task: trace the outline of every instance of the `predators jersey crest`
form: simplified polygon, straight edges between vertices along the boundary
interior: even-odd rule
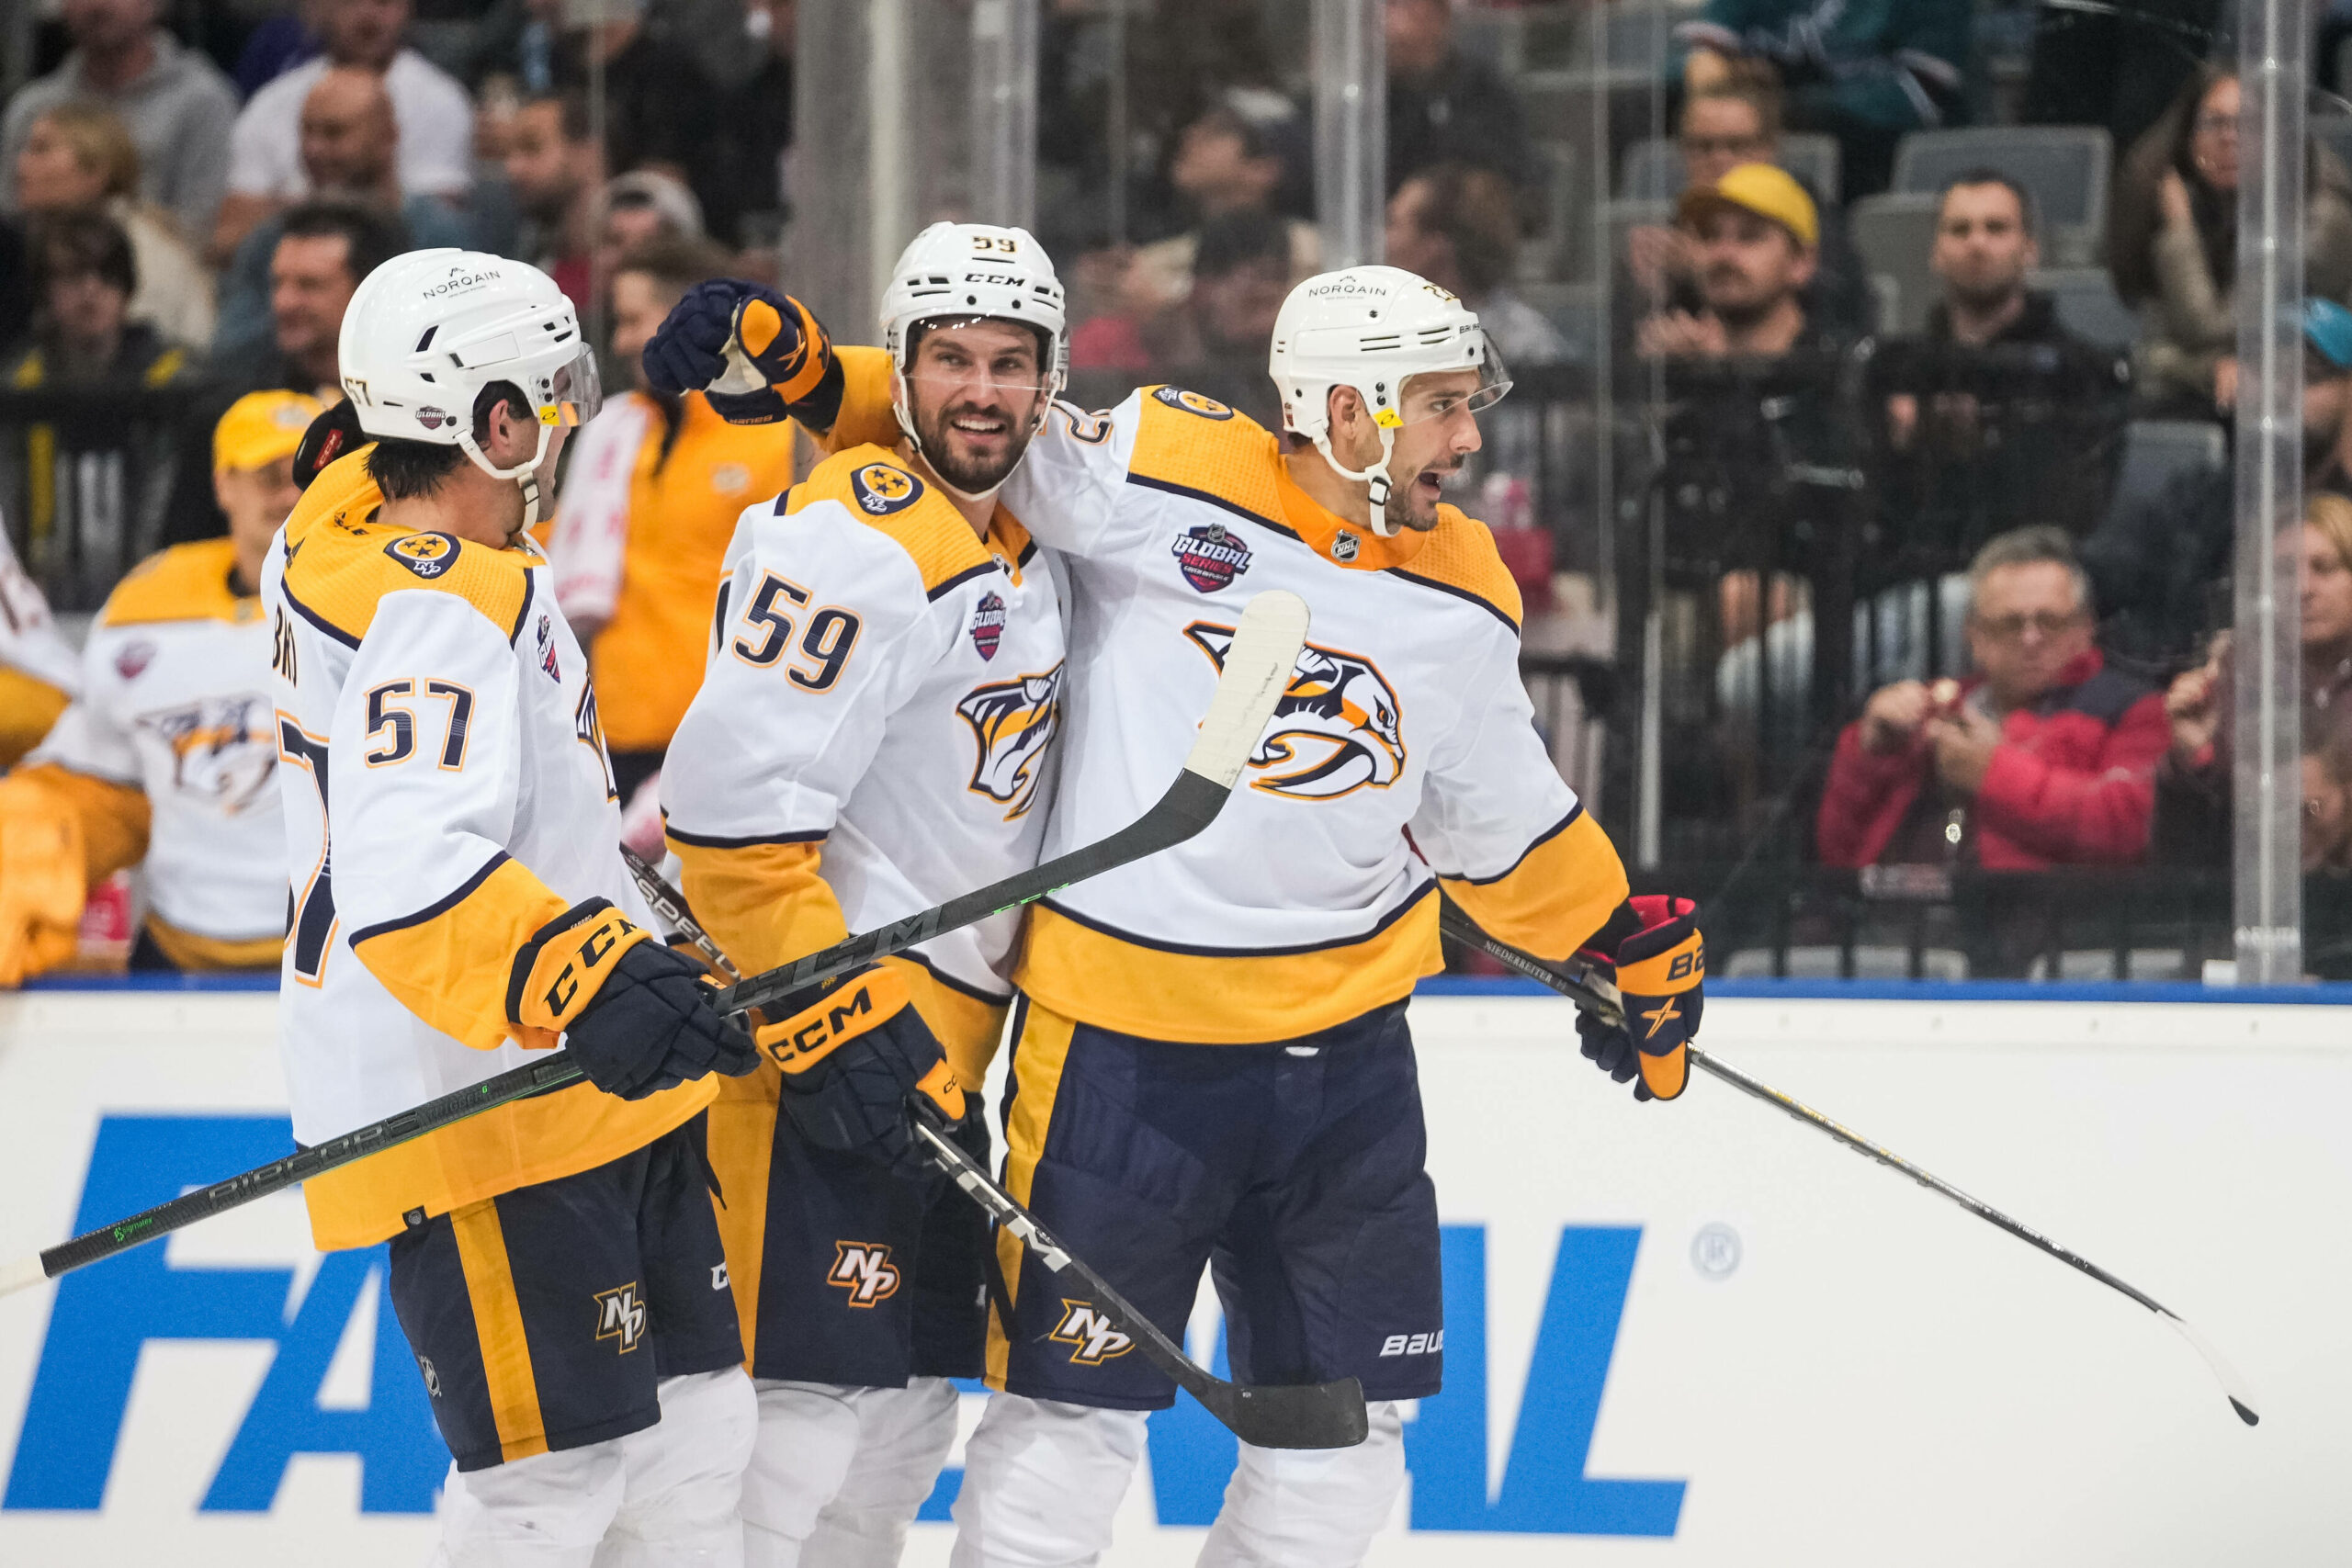
[[[170,752],[175,790],[206,800],[227,815],[237,815],[267,799],[274,804],[273,783],[277,752],[270,704],[256,696],[243,694],[207,697],[183,706],[139,716],[138,726],[157,737]]]
[[[1024,816],[1033,805],[1043,776],[1045,760],[1059,723],[1058,694],[1064,667],[1058,663],[1044,673],[1023,675],[978,687],[957,704],[957,712],[972,728],[978,753],[968,789],[1006,806],[1005,819],[1011,821]]]
[[[1266,733],[1250,761],[1253,789],[1293,799],[1334,800],[1365,788],[1387,788],[1402,774],[1408,754],[1402,739],[1400,705],[1393,686],[1369,658],[1309,643],[1301,649],[1290,682]],[[1184,632],[1221,672],[1235,628],[1195,621]]]
[[[419,577],[429,581],[442,575],[454,563],[458,552],[458,541],[452,536],[437,533],[417,533],[399,536],[385,547],[386,555]]]
[[[852,477],[852,490],[859,507],[868,515],[885,515],[906,509],[921,497],[923,488],[921,481],[900,468],[884,463],[870,463],[857,469]]]

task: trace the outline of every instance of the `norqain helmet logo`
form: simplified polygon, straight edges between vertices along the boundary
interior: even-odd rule
[[[428,286],[421,291],[421,298],[429,299],[476,287],[501,278],[503,274],[497,270],[490,269],[476,273],[466,273],[463,268],[452,268],[450,277],[441,282]]]

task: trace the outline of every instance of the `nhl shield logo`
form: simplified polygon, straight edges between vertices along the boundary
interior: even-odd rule
[[[976,649],[984,661],[992,661],[999,649],[1007,619],[1005,604],[1000,595],[992,591],[982,595],[976,608],[969,633]]]
[[[1330,547],[1331,556],[1337,561],[1344,564],[1354,561],[1360,553],[1361,544],[1358,535],[1343,530],[1336,535]]]
[[[1214,524],[1189,529],[1171,543],[1171,550],[1186,581],[1197,591],[1205,594],[1228,587],[1248,570],[1252,552],[1221,525]]]
[[[419,577],[430,581],[445,573],[458,557],[458,542],[453,536],[438,533],[418,533],[400,536],[386,546],[385,554]]]
[[[921,481],[898,468],[875,462],[859,468],[852,477],[852,491],[860,508],[869,515],[884,515],[896,513],[913,503],[923,493]]]

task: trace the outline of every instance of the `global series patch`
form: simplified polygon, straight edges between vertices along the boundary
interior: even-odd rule
[[[993,591],[984,593],[976,607],[968,632],[976,649],[984,661],[992,661],[999,649],[1008,617],[1004,601]]]
[[[1171,542],[1171,551],[1186,581],[1197,591],[1206,594],[1227,587],[1249,569],[1252,551],[1218,523],[1191,528]]]

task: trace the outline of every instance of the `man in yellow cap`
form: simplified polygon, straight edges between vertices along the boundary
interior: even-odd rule
[[[291,479],[292,455],[321,404],[297,393],[267,390],[240,398],[217,424],[213,446],[214,490],[231,523],[228,536],[173,547],[145,560],[119,584],[92,626],[83,655],[82,693],[24,764],[0,781],[0,985],[11,986],[72,959],[86,891],[119,869],[143,863],[146,916],[130,959],[134,969],[274,969],[278,964],[287,903],[287,851],[274,773],[277,756],[268,675],[274,640],[256,593],[265,552],[300,494]]]
[[[1702,308],[1699,312],[1666,310],[1643,321],[1639,333],[1639,350],[1647,356],[1781,356],[1806,337],[1808,320],[1803,294],[1817,268],[1819,225],[1815,205],[1797,180],[1769,163],[1748,163],[1735,166],[1711,184],[1692,185],[1678,203],[1678,220],[1691,241]]]

